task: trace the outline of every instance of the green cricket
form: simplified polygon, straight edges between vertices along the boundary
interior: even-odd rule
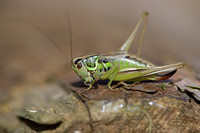
[[[118,51],[108,52],[110,53],[96,54],[88,55],[75,58],[71,60],[71,67],[84,82],[85,86],[90,86],[86,89],[89,90],[93,87],[94,83],[98,80],[109,80],[108,84],[108,88],[113,91],[113,87],[111,85],[113,81],[120,81],[121,83],[128,82],[154,81],[161,81],[167,79],[173,75],[174,75],[177,70],[178,69],[183,67],[184,63],[182,62],[174,64],[161,66],[157,66],[150,62],[146,60],[139,57],[140,55],[140,51],[146,27],[148,21],[149,13],[146,11],[144,11],[137,24],[135,28],[128,39],[126,41],[119,49]],[[144,20],[144,23],[137,53],[137,55],[131,53],[127,53],[137,33],[139,28],[143,22]]]

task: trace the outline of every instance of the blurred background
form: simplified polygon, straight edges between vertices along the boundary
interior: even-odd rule
[[[74,57],[95,53],[107,52],[117,50],[125,41],[129,36],[134,28],[144,10],[149,11],[150,15],[149,21],[145,35],[142,49],[141,56],[157,65],[172,63],[183,61],[198,73],[200,65],[200,17],[199,0],[169,0],[165,1],[153,0],[103,0],[99,1],[87,0],[44,0],[40,1],[24,0],[13,1],[1,0],[0,3],[0,83],[0,90],[9,90],[9,88],[28,81],[35,82],[41,81],[45,76],[50,74],[61,73],[68,76],[72,71],[69,64],[71,58],[69,44],[69,29],[66,18],[66,14],[69,14],[71,23],[72,33],[73,48],[72,52]],[[22,19],[26,20],[43,29],[49,37],[48,38],[35,28],[29,24],[23,21],[18,21]],[[138,35],[130,49],[130,52],[136,52],[140,36]],[[51,41],[52,38],[65,54],[67,58],[66,59]],[[74,72],[72,76],[77,76]]]

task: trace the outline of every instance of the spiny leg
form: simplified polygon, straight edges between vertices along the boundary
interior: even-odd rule
[[[143,26],[142,33],[140,39],[139,46],[138,44],[137,57],[139,57],[140,56],[142,44],[143,44],[143,40],[146,29],[146,28],[148,21],[149,17],[149,13],[147,11],[145,18],[146,16],[145,21]]]
[[[120,81],[115,85],[111,87],[114,88],[121,86],[130,86],[128,84],[123,81]]]
[[[86,90],[83,91],[86,92],[90,90],[94,84],[95,82],[95,80],[93,80],[93,81]]]
[[[128,87],[126,86],[130,86],[128,84],[123,81],[119,81],[121,82],[118,82],[118,85],[122,85]]]
[[[134,39],[137,33],[139,28],[143,21],[146,16],[148,17],[149,15],[150,14],[146,11],[144,11],[141,17],[140,18],[140,19],[135,28],[128,39],[127,40],[122,46],[119,50],[121,50],[128,51],[130,46]],[[144,31],[146,31],[144,29],[146,29],[145,26],[146,28],[146,24],[144,26],[142,34],[141,40],[144,40],[142,39],[144,35]],[[146,23],[147,23],[147,18],[146,21],[145,23]]]
[[[109,89],[113,90],[112,89],[111,86],[110,86],[117,73],[119,72],[120,68],[120,66],[114,66],[114,67],[104,74],[101,78],[102,80],[107,79],[109,78],[110,80],[108,84]]]
[[[113,87],[112,89],[111,84],[113,80],[116,76],[120,69],[120,67],[116,67],[113,74],[110,76],[110,79],[108,83],[108,88],[111,90],[113,90]]]
[[[136,85],[140,83],[140,82],[137,81],[131,84],[131,85],[124,82],[125,81],[122,81],[118,82],[118,85],[121,85],[127,88],[124,88],[130,90],[130,88],[135,86]]]

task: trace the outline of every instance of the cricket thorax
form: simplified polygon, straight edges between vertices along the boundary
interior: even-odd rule
[[[90,56],[84,59],[83,60],[84,65],[86,66],[89,71],[92,71],[97,69],[98,57],[99,56],[94,55],[96,56]]]
[[[84,59],[83,60],[84,63],[88,71],[94,79],[98,78],[99,77],[105,73],[105,72],[109,71],[112,66],[111,62],[108,61],[110,60],[102,59],[100,58],[102,57],[95,55],[94,56],[90,56]]]
[[[108,71],[113,67],[112,60],[104,59],[99,59],[98,64],[98,68],[99,72],[103,74],[104,73]]]

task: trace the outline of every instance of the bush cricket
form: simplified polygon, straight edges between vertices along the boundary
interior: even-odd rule
[[[71,60],[71,64],[72,68],[77,74],[84,82],[85,85],[88,86],[87,90],[90,90],[95,82],[95,81],[100,80],[109,80],[108,85],[109,90],[113,90],[113,87],[111,85],[113,81],[119,81],[123,83],[127,81],[127,82],[154,81],[161,81],[167,79],[173,75],[177,70],[178,69],[183,67],[185,65],[182,62],[174,64],[161,66],[157,66],[150,62],[139,57],[142,43],[148,20],[149,14],[147,11],[144,11],[131,35],[121,47],[118,51],[108,52],[110,53],[96,54],[83,56],[75,58]],[[140,26],[143,22],[144,20],[144,25],[142,30],[142,34],[140,40],[137,55],[131,54],[133,53],[128,53],[129,48],[137,33]]]

